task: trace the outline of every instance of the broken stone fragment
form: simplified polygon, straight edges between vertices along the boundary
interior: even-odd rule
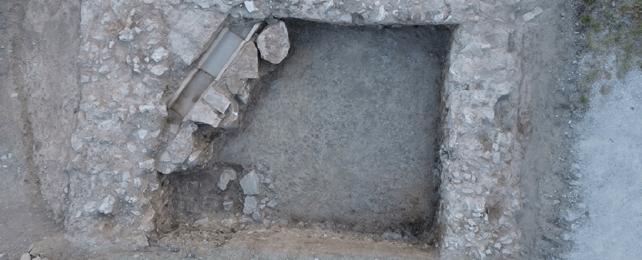
[[[84,144],[81,138],[77,138],[79,137],[75,134],[74,133],[71,137],[71,146],[73,150],[80,153]]]
[[[251,214],[257,210],[258,202],[257,204],[256,196],[246,196],[244,202],[243,214]]]
[[[236,173],[233,169],[229,168],[226,168],[220,176],[219,180],[217,184],[217,187],[223,191],[227,189],[227,186],[230,181],[235,180],[236,180]]]
[[[151,56],[151,57],[155,62],[159,62],[169,57],[169,53],[164,47],[160,47],[155,50]]]
[[[252,171],[240,180],[241,189],[242,188],[245,195],[256,195],[260,194],[260,181],[259,177],[253,169]]]
[[[197,151],[192,152],[188,158],[187,163],[188,166],[190,167],[194,167],[198,161],[198,159],[202,151],[201,150],[197,150]]]
[[[231,75],[235,75],[239,78],[243,79],[254,78],[259,78],[258,67],[258,51],[254,43],[250,41],[243,46],[226,71]]]
[[[285,23],[281,21],[275,24],[271,24],[265,27],[258,37],[257,41],[257,45],[259,50],[261,54],[261,58],[270,62],[273,64],[279,64],[287,55],[290,47],[290,43],[288,37],[288,32]]]
[[[220,126],[224,128],[227,128],[238,127],[238,122],[237,122],[239,115],[239,107],[236,101],[234,100],[230,100],[232,101],[228,109],[225,114],[225,118],[221,121]]]
[[[223,206],[224,210],[228,211],[232,209],[233,207],[233,201],[231,200],[226,200],[223,202]]]
[[[255,6],[253,1],[244,1],[244,5],[247,11],[250,13],[257,11],[256,7]]]
[[[179,164],[183,162],[190,154],[193,148],[192,133],[198,128],[197,125],[192,122],[185,122],[183,126],[168,148],[167,151],[169,154],[172,163]]]
[[[148,159],[148,160],[141,162],[138,163],[138,168],[150,170],[153,168],[155,160],[153,159]]]
[[[215,113],[211,107],[203,102],[203,100],[199,100],[199,101],[195,103],[191,110],[189,111],[184,120],[187,120],[195,122],[202,123],[210,125],[217,128],[222,119],[220,117],[217,113]]]
[[[274,199],[272,200],[267,203],[267,207],[272,208],[276,207],[278,204],[278,202]]]
[[[193,226],[195,227],[204,226],[208,225],[210,221],[208,217],[206,217],[201,219],[200,219],[194,222]]]
[[[111,71],[110,70],[109,66],[105,65],[102,65],[99,69],[98,71],[99,73],[105,75],[103,74],[107,74]]]
[[[224,227],[231,227],[236,223],[236,219],[235,218],[231,218],[229,219],[225,219],[220,222]]]
[[[262,221],[262,220],[261,216],[259,212],[253,212],[252,215],[252,219],[256,222],[257,222],[261,223]]]
[[[542,8],[538,6],[539,7],[534,8],[532,11],[528,12],[523,15],[523,19],[526,23],[527,22],[534,19],[537,16],[543,12],[543,10]]]
[[[128,42],[133,40],[134,36],[134,30],[133,30],[128,27],[126,27],[120,31],[119,32],[119,38],[121,41]]]
[[[202,100],[209,104],[209,105],[223,115],[231,103],[231,101],[224,95],[218,91],[211,87],[208,87],[202,97]]]
[[[115,202],[115,200],[113,196],[109,195],[106,197],[105,197],[101,205],[99,206],[98,211],[100,213],[105,214],[109,214],[113,212],[113,205]]]
[[[231,94],[236,95],[244,95],[244,92],[246,92],[245,86],[246,84],[246,80],[241,79],[232,74],[228,70],[219,81],[221,86],[222,87],[227,88],[227,89]]]
[[[157,76],[160,76],[164,74],[169,68],[164,64],[157,64],[159,65],[154,65],[150,70],[151,73]]]

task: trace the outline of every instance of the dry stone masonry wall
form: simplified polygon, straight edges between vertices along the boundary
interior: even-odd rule
[[[525,24],[534,22],[543,9],[513,0],[474,1],[470,0],[416,1],[332,1],[326,0],[254,1],[193,0],[150,1],[146,0],[104,1],[82,1],[80,51],[78,57],[80,69],[80,106],[75,119],[76,127],[69,139],[72,155],[68,160],[69,190],[50,189],[59,193],[68,193],[69,202],[65,222],[70,237],[80,243],[123,246],[137,249],[149,246],[149,239],[156,232],[153,220],[159,210],[150,203],[162,194],[156,171],[168,173],[197,160],[199,155],[193,153],[192,133],[198,128],[192,121],[233,126],[238,106],[232,97],[249,98],[244,79],[258,77],[254,67],[257,49],[252,41],[244,45],[238,55],[242,60],[232,65],[220,79],[219,89],[212,88],[194,108],[201,115],[190,115],[184,123],[168,122],[171,113],[168,109],[170,98],[228,18],[241,19],[297,18],[321,22],[359,25],[434,24],[456,25],[444,82],[441,150],[441,207],[438,220],[441,230],[440,254],[446,259],[461,259],[462,254],[477,258],[504,256],[519,257],[520,232],[515,219],[522,206],[517,170],[522,150],[517,141],[522,133],[513,110],[522,84],[521,29]],[[282,60],[287,51],[269,52],[260,35],[257,46],[262,58],[274,63]],[[45,194],[50,203],[61,204],[59,197]],[[264,29],[283,28],[279,22]],[[45,166],[47,161],[35,161],[36,165]],[[213,115],[226,117],[211,120]]]

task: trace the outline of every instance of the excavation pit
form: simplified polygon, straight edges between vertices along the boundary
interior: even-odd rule
[[[451,42],[451,29],[442,26],[353,27],[292,20],[286,20],[291,46],[288,56],[278,66],[263,62],[260,69],[271,71],[254,82],[249,104],[243,113],[239,129],[222,131],[202,129],[195,134],[212,137],[213,152],[207,165],[183,172],[162,177],[169,190],[167,232],[180,227],[180,223],[193,223],[202,218],[248,220],[253,214],[243,214],[246,199],[239,181],[253,170],[260,179],[260,194],[249,196],[257,201],[255,224],[266,222],[297,228],[318,228],[341,232],[354,232],[380,235],[384,238],[408,241],[430,242],[433,236],[439,197],[438,190],[439,182],[437,156],[440,128],[442,76]],[[225,169],[232,169],[238,174],[225,191],[216,187]]]

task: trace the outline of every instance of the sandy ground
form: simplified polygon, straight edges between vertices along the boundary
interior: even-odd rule
[[[599,86],[605,84],[612,85],[612,91],[605,95],[596,92],[591,99],[590,108],[584,120],[576,125],[580,138],[574,147],[579,159],[576,169],[577,185],[584,199],[585,208],[578,208],[568,212],[569,217],[576,217],[588,216],[588,219],[578,226],[576,234],[571,238],[576,245],[572,252],[566,255],[566,259],[640,259],[642,235],[642,203],[639,198],[642,194],[642,131],[642,115],[641,111],[642,97],[642,72],[637,68],[627,74],[624,79],[600,80],[595,85]]]

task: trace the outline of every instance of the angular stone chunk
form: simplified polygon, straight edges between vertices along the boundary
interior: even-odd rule
[[[192,133],[197,129],[197,125],[192,122],[186,122],[175,138],[170,145],[167,150],[169,154],[172,163],[177,164],[181,164],[191,153],[193,148],[193,144]]]
[[[285,23],[279,20],[279,23],[266,26],[264,30],[259,34],[257,41],[257,45],[259,50],[261,54],[261,58],[270,62],[274,64],[278,64],[287,56],[290,46],[287,29]]]
[[[240,182],[241,188],[242,188],[245,195],[258,195],[260,192],[260,181],[259,177],[254,170],[253,170],[244,177],[242,178]]]
[[[256,196],[246,196],[244,202],[243,214],[251,214],[257,210],[257,203]]]
[[[217,187],[222,190],[226,190],[228,183],[233,180],[236,180],[236,173],[233,169],[227,168],[226,168],[221,175],[217,184]]]
[[[169,53],[164,47],[160,47],[156,49],[151,56],[151,57],[155,62],[159,62],[169,57]]]
[[[199,100],[192,108],[184,120],[189,120],[200,123],[208,124],[214,127],[218,127],[219,124],[222,120],[218,114],[214,112],[212,108],[201,100]]]
[[[218,91],[210,87],[205,92],[202,97],[202,100],[208,103],[212,108],[216,109],[219,113],[224,114],[225,112],[228,108],[231,103],[231,101],[224,95]]]
[[[232,74],[227,71],[219,81],[221,83],[219,83],[222,87],[226,87],[229,92],[234,95],[243,95],[245,91],[246,93],[245,86],[245,80],[239,78]]]
[[[234,202],[231,200],[225,200],[223,203],[223,207],[225,211],[228,211],[232,209],[233,207]]]
[[[242,79],[253,78],[259,78],[258,67],[258,51],[254,43],[255,42],[248,42],[242,47],[232,63],[230,65],[227,70],[227,74],[228,73]]]
[[[105,197],[102,203],[98,209],[98,212],[104,214],[109,214],[113,212],[113,206],[115,202],[115,198],[113,196],[109,195],[106,197]]]

